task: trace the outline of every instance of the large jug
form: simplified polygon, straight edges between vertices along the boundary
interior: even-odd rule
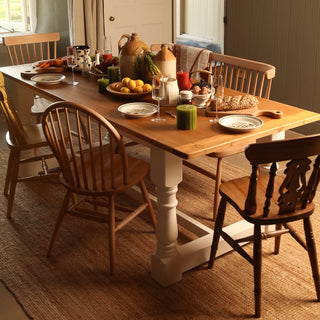
[[[120,71],[121,79],[125,77],[128,77],[132,79],[135,79],[134,67],[136,50],[140,47],[143,47],[149,50],[148,46],[143,42],[139,40],[138,34],[134,33],[133,32],[131,36],[127,34],[121,36],[121,37],[118,43],[119,55],[119,59]],[[127,40],[123,45],[122,43],[123,39],[127,39]]]
[[[161,72],[164,77],[175,78],[176,78],[176,58],[172,52],[170,50],[168,44],[162,44],[161,46],[161,50],[155,55],[154,60],[155,64],[157,65]]]

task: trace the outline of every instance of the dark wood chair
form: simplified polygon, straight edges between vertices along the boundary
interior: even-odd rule
[[[59,230],[66,215],[70,215],[108,224],[109,236],[110,274],[114,274],[115,254],[115,233],[146,209],[149,213],[154,227],[157,225],[155,215],[143,178],[149,173],[149,164],[144,161],[128,156],[121,136],[116,130],[104,117],[84,106],[69,102],[58,102],[52,104],[44,113],[42,123],[46,137],[61,167],[61,181],[67,191],[55,227],[48,250],[48,256],[50,256],[55,244]],[[134,186],[139,184],[144,201],[136,208],[129,208],[115,204],[115,197]],[[127,212],[126,216],[121,220],[118,216],[116,224],[116,209]],[[70,198],[73,194],[77,196],[76,202],[69,206]],[[64,139],[64,131],[68,139]]]
[[[10,151],[4,190],[4,195],[8,196],[7,217],[10,219],[15,195],[16,186],[18,182],[48,179],[48,178],[57,180],[58,172],[57,174],[58,168],[53,165],[50,169],[46,160],[54,157],[49,147],[43,132],[41,124],[23,125],[18,114],[8,99],[4,84],[4,78],[2,73],[0,73],[0,104],[1,110],[6,120],[8,128],[6,135],[6,141]],[[19,176],[19,170],[22,164],[31,164],[36,164],[37,162],[42,170],[36,173],[31,172],[24,176]],[[33,151],[37,149],[37,154]]]
[[[261,272],[262,258],[261,254],[262,246],[260,240],[275,236],[275,254],[279,253],[281,234],[289,233],[308,252],[318,301],[320,301],[320,290],[318,264],[315,245],[310,218],[315,209],[315,205],[313,201],[318,185],[320,177],[320,135],[316,135],[294,139],[252,144],[246,148],[245,154],[252,167],[251,176],[245,177],[224,182],[220,186],[221,199],[215,226],[209,264],[212,269],[218,246],[220,236],[254,267],[255,317],[261,317]],[[253,236],[240,239],[233,239],[226,233],[222,231],[227,203],[236,209],[242,218],[253,224],[254,228]],[[306,242],[297,234],[290,223],[302,219]],[[269,174],[257,174],[258,166],[264,163],[272,163]],[[253,240],[253,257],[249,255],[245,249],[239,244]],[[277,175],[277,162],[284,162],[286,166],[283,175]],[[275,225],[276,229],[270,232],[267,227],[262,233],[261,226]],[[308,171],[312,172],[307,180]]]

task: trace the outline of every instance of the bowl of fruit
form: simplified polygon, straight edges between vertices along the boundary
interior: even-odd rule
[[[140,98],[147,95],[151,93],[152,89],[151,85],[147,83],[145,83],[140,79],[131,79],[128,77],[124,77],[121,82],[116,82],[112,83],[107,86],[107,91],[113,95],[126,99],[135,99]]]

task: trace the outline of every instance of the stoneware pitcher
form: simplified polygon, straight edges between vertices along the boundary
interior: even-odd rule
[[[144,49],[149,50],[148,46],[143,42],[139,40],[139,36],[135,33],[132,33],[132,35],[126,34],[122,35],[118,43],[119,57],[120,70],[121,78],[128,77],[135,79],[134,67],[135,61],[136,50],[141,47],[146,48]]]
[[[179,98],[179,90],[177,80],[174,78],[166,78],[164,79],[165,85],[165,99],[164,99],[162,104],[166,106],[176,106],[178,102]]]

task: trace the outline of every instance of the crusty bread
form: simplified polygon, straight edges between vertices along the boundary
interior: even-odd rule
[[[257,106],[259,102],[257,98],[251,95],[247,94],[246,95],[226,96],[218,104],[218,111],[226,111],[237,110],[253,108]],[[213,108],[215,108],[215,104],[216,102],[214,99],[213,101]]]

